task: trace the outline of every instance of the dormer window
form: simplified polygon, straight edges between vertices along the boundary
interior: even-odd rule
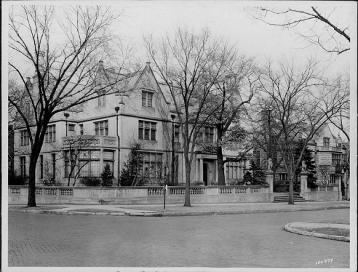
[[[98,92],[99,97],[97,99],[97,106],[105,106],[106,104],[106,98],[105,91],[100,91],[102,92]]]
[[[152,103],[153,99],[153,93],[151,92],[146,91],[142,91],[142,106],[149,107],[153,107]]]
[[[20,146],[25,146],[29,145],[29,135],[27,130],[22,130],[20,133]]]

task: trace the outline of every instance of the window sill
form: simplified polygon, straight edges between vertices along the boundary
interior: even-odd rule
[[[140,141],[154,143],[158,143],[158,141],[156,140],[149,140],[141,139],[137,139]]]
[[[142,104],[142,108],[149,110],[153,110],[153,112],[155,108],[153,107],[147,106],[143,106]]]

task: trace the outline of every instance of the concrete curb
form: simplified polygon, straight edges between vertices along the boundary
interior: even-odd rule
[[[130,216],[135,216],[152,217],[162,217],[163,215],[162,213],[154,212],[125,212],[124,211],[125,215]]]
[[[85,212],[73,210],[64,211],[52,210],[16,210],[18,211],[11,210],[13,211],[8,211],[11,212],[34,213],[37,214],[46,214],[67,215],[102,215],[123,216],[135,216],[156,217],[161,217],[163,213],[153,212],[112,212],[108,211],[98,212]]]
[[[286,212],[309,211],[327,210],[336,209],[348,209],[351,207],[343,206],[333,206],[331,207],[312,207],[310,208],[302,207],[295,209],[286,209],[286,208],[266,210],[259,209],[255,210],[242,210],[220,211],[187,211],[183,212],[179,211],[140,211],[136,211],[134,208],[133,211],[116,211],[104,210],[100,212],[88,212],[76,211],[76,209],[63,211],[59,210],[37,210],[27,209],[9,210],[9,212],[22,212],[26,213],[49,214],[54,214],[61,215],[65,214],[72,215],[101,215],[124,216],[142,216],[146,217],[179,216],[194,216],[217,215],[244,214],[261,213],[271,213]]]
[[[330,235],[313,232],[300,230],[290,226],[295,223],[293,222],[286,224],[284,227],[285,230],[289,232],[298,234],[302,235],[315,237],[328,239],[342,241],[346,242],[350,242],[350,237],[340,236]]]
[[[306,208],[291,210],[292,209],[287,209],[265,210],[249,210],[227,211],[214,211],[192,212],[165,212],[167,211],[162,212],[162,216],[191,216],[212,215],[221,215],[238,214],[242,214],[263,213],[271,213],[288,212],[309,211],[327,210],[336,209],[348,209],[351,207],[320,207],[318,208]]]

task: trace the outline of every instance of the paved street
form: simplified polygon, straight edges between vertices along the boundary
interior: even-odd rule
[[[283,226],[289,222],[302,222],[326,220],[349,220],[349,209],[337,209],[335,210],[245,214],[205,216],[167,217],[136,217],[122,216],[33,214],[13,212],[9,212],[9,266],[55,266],[86,267],[90,266],[105,267],[293,267],[310,267],[314,268],[335,267],[349,267],[349,243],[298,235],[284,231]],[[333,258],[332,262],[317,265],[316,262]]]

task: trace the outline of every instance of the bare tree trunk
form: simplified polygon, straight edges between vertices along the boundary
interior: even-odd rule
[[[37,143],[37,144],[32,147],[30,158],[29,173],[28,200],[28,207],[35,207],[36,205],[36,196],[35,192],[36,188],[35,189],[36,181],[36,166],[37,162],[40,152],[42,144]],[[40,136],[40,141],[42,140],[43,143],[43,137]]]
[[[36,169],[37,157],[36,157],[32,154],[30,157],[29,173],[28,198],[28,202],[27,206],[30,207],[35,207],[36,205],[35,185]]]
[[[289,200],[288,204],[293,205],[294,205],[294,201],[293,186],[293,181],[294,180],[290,179],[289,184]]]
[[[222,147],[220,146],[218,146],[217,149],[217,153],[218,171],[218,185],[220,185],[225,186],[226,182],[225,184],[224,164],[223,155]]]
[[[225,185],[225,181],[224,166],[223,153],[222,146],[219,145],[218,144],[216,152],[217,151],[218,173],[218,185],[226,186]],[[221,124],[220,124],[216,126],[217,130],[217,142],[220,143],[220,140],[221,142],[223,136],[223,132]]]
[[[184,206],[187,207],[191,207],[190,200],[190,183],[191,165],[189,157],[188,152],[184,152],[185,166],[186,166],[185,173],[186,178],[185,193],[185,199]]]
[[[293,187],[294,177],[294,173],[292,167],[292,165],[291,166],[290,164],[288,173],[289,179],[289,200],[288,204],[290,205],[294,205],[294,192]],[[292,162],[290,163],[292,164]]]

